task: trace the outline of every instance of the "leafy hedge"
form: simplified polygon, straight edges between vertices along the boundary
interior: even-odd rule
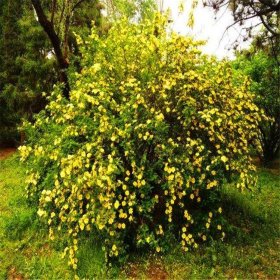
[[[101,37],[93,30],[88,40],[81,43],[83,71],[75,75],[70,101],[65,100],[59,87],[53,92],[46,110],[38,115],[35,124],[24,124],[29,139],[27,145],[20,147],[21,156],[30,166],[27,191],[29,197],[38,203],[38,213],[49,225],[50,238],[54,238],[58,230],[69,235],[69,243],[64,253],[70,256],[69,263],[76,270],[78,261],[76,255],[81,235],[85,232],[103,237],[107,258],[122,257],[130,247],[149,247],[158,252],[165,251],[167,244],[167,236],[173,235],[186,251],[190,248],[194,248],[211,236],[225,237],[220,220],[222,210],[219,203],[219,189],[225,180],[237,179],[235,187],[242,189],[253,185],[255,180],[251,173],[254,169],[250,161],[249,145],[256,140],[257,123],[260,119],[258,108],[253,104],[252,95],[247,91],[248,81],[234,83],[229,65],[203,55],[198,49],[200,43],[167,31],[165,18],[157,15],[154,20],[136,24],[123,20],[116,23],[105,37]]]

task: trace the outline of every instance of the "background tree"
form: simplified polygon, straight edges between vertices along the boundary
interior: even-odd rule
[[[250,49],[242,52],[237,55],[237,59],[234,63],[234,67],[247,75],[249,75],[252,81],[251,89],[256,94],[255,103],[264,110],[269,119],[260,123],[259,127],[260,133],[259,135],[262,148],[262,154],[259,155],[262,161],[266,164],[274,159],[279,155],[280,143],[280,93],[279,56],[279,45],[278,48],[278,58],[275,59],[274,50],[271,49],[269,44],[263,43],[261,48],[257,40],[255,40]]]
[[[17,127],[20,123],[23,117],[31,120],[33,114],[39,112],[46,104],[45,99],[42,95],[43,92],[51,92],[53,85],[64,77],[68,80],[67,73],[61,70],[61,64],[57,63],[58,61],[53,43],[46,35],[35,14],[34,7],[30,1],[14,0],[3,0],[0,4],[0,145],[15,145],[20,141]],[[72,1],[35,1],[40,3],[44,13],[49,18],[59,42],[58,49],[62,52],[65,67],[67,68],[71,59],[78,56],[78,52],[75,41],[74,31],[80,34],[89,32],[93,19],[96,25],[100,25],[100,10],[101,6],[97,7],[97,1],[76,1],[77,6],[72,8],[75,12],[68,21],[69,7],[67,6]]]
[[[9,95],[12,95],[13,92],[12,87],[16,82],[16,78],[19,70],[14,64],[14,58],[20,53],[21,47],[21,43],[18,39],[14,41],[14,47],[10,48],[13,41],[13,37],[16,37],[17,32],[18,28],[17,21],[17,16],[21,14],[21,8],[16,15],[13,13],[15,6],[15,1],[1,1],[0,6],[0,50],[1,55],[0,56],[0,127],[1,131],[0,138],[0,143],[5,143],[8,134],[12,134],[15,132],[9,128],[13,123],[15,119],[14,115],[10,113],[10,108],[13,107],[13,103]],[[9,93],[3,91],[5,86],[9,87],[10,89]]]
[[[34,12],[31,6],[20,0],[13,1],[9,0],[1,1],[0,20],[0,81],[0,145],[13,145],[19,140],[18,133],[16,128],[22,117],[30,118],[33,113],[39,111],[44,105],[44,100],[41,93],[50,89],[55,81],[55,74],[53,70],[53,60],[46,57],[50,47],[41,30],[36,27]]]

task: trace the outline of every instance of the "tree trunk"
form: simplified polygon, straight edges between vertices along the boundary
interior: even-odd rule
[[[64,85],[63,93],[66,98],[69,99],[69,95],[70,89],[67,73],[67,71],[69,64],[66,58],[64,57],[61,46],[61,42],[58,36],[55,31],[54,26],[52,22],[48,20],[42,8],[40,0],[31,0],[33,6],[37,14],[39,23],[47,34],[50,40],[53,47],[58,65],[59,71],[59,75],[60,83],[61,81]]]

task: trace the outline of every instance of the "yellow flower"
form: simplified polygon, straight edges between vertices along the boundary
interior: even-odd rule
[[[84,230],[85,225],[83,224],[85,223],[81,222],[78,224],[80,225],[80,229],[83,230]]]
[[[114,208],[117,209],[118,209],[120,204],[118,200],[116,200],[114,204]]]
[[[221,159],[221,161],[225,162],[224,163],[228,161],[228,158],[226,156],[222,156]]]
[[[41,209],[40,208],[37,212],[37,213],[40,217],[45,215],[46,213],[47,212]]]

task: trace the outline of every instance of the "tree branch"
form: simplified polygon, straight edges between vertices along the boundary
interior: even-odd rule
[[[264,17],[264,15],[268,15],[267,14],[274,11],[273,8],[261,9],[259,11],[255,9],[254,4],[255,3],[249,3],[249,5],[254,12],[255,12],[256,16],[258,16],[265,27],[273,36],[277,36],[279,34],[273,30],[265,20]]]
[[[52,6],[51,19],[51,20],[52,25],[54,21],[54,16],[56,8],[57,2],[57,0],[53,0],[52,2]]]
[[[259,16],[263,24],[268,31],[274,36],[280,35],[276,32],[266,23],[264,18],[263,15],[260,14]]]
[[[83,3],[81,2],[87,1],[85,0],[81,0],[79,1],[75,4],[74,5],[71,10],[73,13],[75,9],[78,8],[79,5]]]

